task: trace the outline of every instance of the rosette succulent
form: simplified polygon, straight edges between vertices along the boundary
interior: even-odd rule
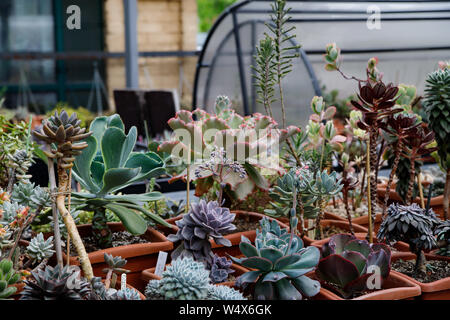
[[[320,285],[318,281],[313,280],[306,276],[308,272],[313,271],[319,261],[320,253],[318,249],[314,247],[304,247],[301,238],[294,234],[297,222],[291,211],[291,234],[284,229],[275,226],[276,222],[270,222],[268,218],[264,218],[260,221],[261,227],[261,231],[257,230],[257,234],[254,245],[244,236],[241,237],[240,250],[245,257],[241,258],[230,257],[235,263],[254,270],[241,275],[235,283],[239,286],[246,286],[247,284],[254,283],[254,289],[253,298],[260,300],[301,300],[303,296],[311,297],[317,294],[320,290]]]
[[[47,207],[51,205],[51,199],[50,195],[47,190],[44,189],[39,186],[37,186],[33,183],[25,183],[21,182],[14,185],[13,192],[12,190],[11,200],[19,204],[24,206],[28,206],[34,209],[41,207]]]
[[[229,274],[236,272],[231,268],[232,262],[233,261],[231,261],[225,257],[220,257],[216,255],[214,255],[210,270],[210,278],[213,284],[224,282],[227,281]]]
[[[378,269],[380,272],[381,282],[389,276],[391,255],[390,249],[386,245],[378,243],[374,244],[370,244],[365,240],[358,240],[355,236],[348,234],[338,234],[331,237],[329,241],[322,246],[322,258],[319,263],[315,272],[317,276],[322,282],[338,292],[345,298],[350,298],[359,293],[369,290],[367,286],[368,280]]]
[[[167,266],[166,270],[163,272],[161,280],[151,280],[147,286],[146,291],[146,296],[151,299],[182,300],[199,300],[206,299],[208,294],[209,280],[209,272],[205,269],[205,265],[201,262],[197,262],[188,257],[186,258],[182,258],[172,261],[171,265]]]
[[[74,160],[73,174],[75,178],[87,192],[79,193],[73,193],[72,201],[77,205],[79,210],[94,212],[93,223],[93,234],[101,247],[111,247],[111,232],[107,226],[106,209],[115,213],[129,232],[133,234],[143,234],[147,228],[147,222],[138,212],[142,213],[152,220],[163,225],[170,227],[170,225],[157,215],[144,209],[143,203],[162,199],[162,194],[158,192],[152,192],[143,194],[121,195],[117,194],[120,190],[134,183],[159,176],[165,172],[164,163],[156,153],[140,153],[132,152],[136,142],[137,136],[137,129],[133,126],[126,136],[124,125],[118,114],[110,117],[98,117],[91,124],[90,129],[94,134],[86,139],[87,146],[80,155]]]
[[[209,285],[208,288],[208,295],[207,299],[210,300],[247,300],[242,294],[242,293],[230,287],[223,285]]]
[[[434,227],[438,224],[438,220],[432,210],[427,211],[414,203],[410,206],[395,204],[389,206],[386,219],[382,222],[377,236],[380,241],[385,241],[389,243],[397,241],[403,241],[409,244],[412,252],[416,253],[417,249],[432,249],[436,244],[433,232]]]
[[[42,233],[39,233],[37,236],[31,239],[30,243],[26,249],[27,254],[34,263],[43,261],[44,259],[48,259],[52,257],[55,251],[53,249],[53,235],[46,240],[45,240]]]
[[[25,283],[26,284],[21,294],[21,300],[86,300],[90,298],[91,294],[91,286],[85,279],[77,279],[77,275],[72,268],[67,266],[63,267],[57,265],[56,267],[46,266],[44,270],[40,269],[31,273],[33,280],[26,280]],[[70,285],[71,281],[73,282],[73,286]]]
[[[209,155],[218,146],[224,147],[226,153],[232,161],[240,161],[248,174],[244,176],[239,172],[230,172],[225,183],[231,187],[238,198],[243,199],[250,194],[255,186],[266,189],[268,185],[266,180],[252,163],[253,159],[258,161],[258,167],[262,167],[280,172],[285,170],[275,165],[272,161],[261,161],[270,148],[274,149],[295,133],[299,132],[299,128],[291,126],[286,129],[277,129],[278,124],[272,118],[258,113],[245,117],[240,116],[231,106],[229,99],[225,97],[218,97],[215,107],[215,114],[211,114],[199,109],[192,111],[184,110],[177,112],[176,116],[168,121],[168,125],[172,128],[173,134],[170,140],[163,143],[159,146],[158,150],[172,155],[176,158],[187,160],[190,158],[194,164],[189,167],[192,172],[189,177],[194,177],[194,173],[197,168],[196,160],[203,159],[205,155]],[[212,176],[211,172],[202,175],[198,180],[202,180],[203,184]],[[197,188],[197,194],[200,195],[208,191],[208,188]],[[181,174],[173,179],[187,178],[187,169]],[[187,156],[190,149],[191,157]],[[234,150],[245,151],[241,153]],[[244,159],[240,158],[242,154]]]
[[[398,241],[403,241],[409,244],[410,251],[418,256],[416,260],[415,273],[420,269],[424,269],[424,262],[425,258],[422,249],[431,249],[436,246],[436,240],[433,233],[434,228],[438,225],[439,220],[435,215],[432,209],[429,210],[423,209],[414,203],[410,206],[395,204],[390,205],[387,211],[387,216],[383,221],[378,232],[377,238],[381,241],[385,241],[391,243]]]
[[[129,288],[125,288],[117,291],[113,300],[141,300],[141,298],[138,292],[134,289]]]
[[[232,223],[235,217],[228,208],[223,208],[215,201],[208,202],[201,200],[197,203],[193,203],[189,212],[183,216],[181,220],[176,221],[176,225],[180,228],[175,235],[169,235],[168,240],[175,242],[181,241],[181,243],[173,252],[171,256],[174,259],[186,257],[192,257],[197,261],[201,261],[205,262],[209,265],[212,263],[213,255],[211,251],[211,246],[210,239],[213,239],[216,244],[226,246],[230,246],[231,242],[222,236],[226,233],[235,230],[236,226]]]

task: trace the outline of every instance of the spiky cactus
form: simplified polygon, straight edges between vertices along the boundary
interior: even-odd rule
[[[203,263],[194,261],[192,258],[187,257],[175,260],[166,269],[163,273],[161,280],[152,280],[147,286],[146,293],[148,298],[161,297],[168,300],[201,300],[206,298],[208,294],[209,278],[209,272],[205,269],[205,265]]]
[[[208,300],[247,300],[240,292],[230,287],[222,285],[210,285],[208,288]]]
[[[425,97],[424,104],[425,110],[428,116],[428,122],[431,128],[436,134],[435,138],[438,146],[439,146],[438,153],[440,160],[440,164],[442,168],[446,173],[446,181],[444,195],[444,218],[449,219],[450,176],[450,141],[448,138],[450,134],[450,70],[448,66],[440,70],[436,71],[428,75],[426,82]]]
[[[45,270],[39,269],[35,272],[31,272],[32,280],[25,280],[26,285],[21,294],[21,300],[84,300],[89,299],[91,292],[91,288],[89,283],[83,279],[76,279],[76,275],[70,267],[66,266],[62,268],[59,265],[55,267],[46,266]]]
[[[92,132],[86,132],[86,129],[80,127],[81,121],[77,119],[76,112],[69,117],[67,113],[63,110],[60,114],[56,111],[54,115],[44,122],[40,131],[33,131],[34,136],[48,144],[50,151],[45,151],[49,164],[56,160],[57,164],[58,184],[58,194],[56,198],[56,206],[64,221],[73,244],[78,254],[84,273],[88,280],[92,279],[93,275],[93,271],[86,251],[73,219],[66,207],[66,193],[70,190],[71,182],[71,174],[69,174],[75,160],[75,156],[80,155],[83,149],[88,148],[88,143],[79,141],[87,138],[92,135]],[[50,164],[49,173],[53,170]],[[51,176],[51,183],[55,180]],[[59,252],[59,245],[57,249]]]
[[[211,265],[213,256],[211,250],[210,238],[214,239],[215,243],[221,245],[230,246],[231,242],[222,236],[227,232],[235,230],[236,226],[232,223],[236,215],[231,213],[229,209],[220,207],[217,201],[206,202],[205,200],[201,200],[191,205],[191,209],[181,220],[175,221],[179,229],[176,235],[171,235],[167,238],[173,242],[182,242],[172,254],[172,259],[187,257],[192,257],[198,261],[203,261]]]
[[[26,250],[27,255],[29,256],[33,263],[39,263],[45,259],[48,259],[52,257],[55,251],[53,249],[53,235],[46,240],[45,241],[43,234],[39,233],[36,237],[32,238]]]

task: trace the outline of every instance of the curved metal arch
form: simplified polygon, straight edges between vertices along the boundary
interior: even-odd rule
[[[224,45],[230,40],[231,36],[235,34],[236,30],[234,28],[228,32],[221,42],[215,54],[211,63],[208,67],[208,73],[206,77],[206,82],[205,89],[203,95],[203,103],[205,103],[209,98],[211,76],[215,66],[217,60],[221,55]],[[317,78],[310,62],[305,51],[301,47],[296,51],[300,56],[311,80],[312,84],[314,90],[316,95],[321,96],[322,94]],[[261,19],[254,19],[245,21],[237,25],[238,30],[244,26],[251,24],[264,24],[268,22]],[[199,66],[197,66],[196,76],[195,80],[194,91],[194,108],[197,109],[197,98],[198,80],[200,72]],[[291,45],[294,46],[298,45],[294,38],[291,38],[290,41]],[[202,59],[206,50],[202,50]],[[245,95],[242,92],[243,100]],[[205,43],[204,49],[207,47]]]

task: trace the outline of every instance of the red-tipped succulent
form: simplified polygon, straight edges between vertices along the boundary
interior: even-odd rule
[[[356,237],[349,234],[338,234],[331,237],[328,243],[322,245],[322,257],[315,272],[318,277],[324,285],[338,292],[345,298],[350,298],[358,294],[373,289],[368,287],[368,279],[379,271],[381,286],[384,279],[388,277],[390,272],[391,252],[386,245],[378,243],[374,244],[370,244],[365,240],[358,240]]]

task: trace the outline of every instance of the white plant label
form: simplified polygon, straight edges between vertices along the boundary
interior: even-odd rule
[[[159,253],[157,262],[155,270],[155,275],[161,277],[165,267],[168,255],[167,252],[161,251]]]
[[[124,273],[122,273],[121,276],[121,290],[125,290],[126,289],[127,279],[127,275]]]

